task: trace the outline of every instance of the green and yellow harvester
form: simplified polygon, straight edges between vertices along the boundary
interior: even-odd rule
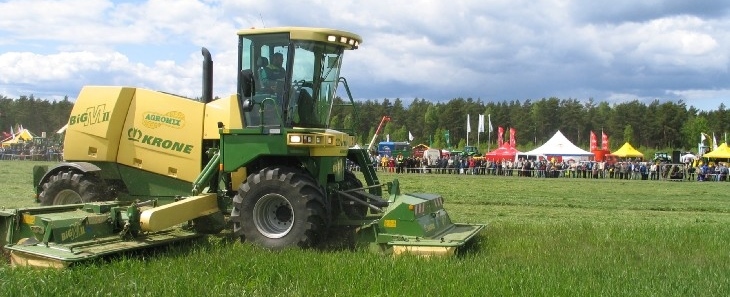
[[[358,242],[381,253],[451,254],[478,234],[485,225],[453,223],[443,207],[443,197],[432,194],[401,194],[397,180],[381,184],[365,150],[355,146],[353,130],[329,125],[334,111],[349,110],[356,116],[354,103],[345,79],[339,76],[344,51],[357,49],[362,41],[358,35],[338,30],[315,28],[281,27],[238,31],[237,95],[212,100],[212,60],[209,52],[203,47],[203,95],[199,101],[166,93],[131,87],[88,86],[82,89],[70,115],[64,141],[64,162],[52,167],[37,166],[34,171],[38,207],[0,210],[0,246],[13,265],[60,267],[110,254],[169,243],[232,229],[232,234],[243,241],[271,249],[294,247],[315,247],[341,230],[348,230]],[[272,56],[283,55],[283,76],[267,75]],[[335,91],[342,85],[350,98],[346,107],[335,104]],[[350,168],[359,168],[366,185],[352,172]]]

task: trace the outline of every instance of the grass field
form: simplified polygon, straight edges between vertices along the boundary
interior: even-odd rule
[[[131,254],[62,271],[14,268],[0,263],[0,296],[36,295],[91,296],[230,296],[237,295],[270,296],[545,296],[730,296],[730,183],[519,178],[515,177],[381,174],[380,179],[386,182],[399,177],[404,192],[442,193],[453,221],[488,224],[473,246],[457,257],[444,259],[392,258],[361,251],[341,251],[294,250],[271,252],[213,237],[190,244],[173,246],[144,253]],[[32,206],[31,167],[33,162],[0,162],[0,207]]]

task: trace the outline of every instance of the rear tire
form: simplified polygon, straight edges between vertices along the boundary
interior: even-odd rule
[[[51,177],[41,186],[43,190],[40,194],[38,198],[40,205],[45,206],[84,203],[91,202],[100,201],[102,191],[101,182],[96,178],[82,173],[71,171],[62,171]]]
[[[269,167],[249,176],[246,181],[239,187],[237,195],[233,198],[233,206],[230,217],[233,224],[234,234],[244,240],[265,248],[276,250],[292,247],[306,248],[315,246],[323,239],[326,227],[326,216],[323,204],[324,195],[314,179],[302,172],[292,168],[284,168]]]

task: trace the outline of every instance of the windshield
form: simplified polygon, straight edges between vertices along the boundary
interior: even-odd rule
[[[241,59],[238,63],[242,70],[252,70],[256,87],[253,99],[255,106],[253,110],[244,113],[245,127],[274,126],[326,128],[329,121],[331,106],[335,96],[336,86],[339,77],[343,47],[322,42],[290,40],[285,32],[277,34],[264,34],[241,37]]]

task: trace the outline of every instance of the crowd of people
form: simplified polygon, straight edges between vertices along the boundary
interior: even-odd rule
[[[630,160],[612,163],[591,161],[558,161],[553,158],[549,160],[524,159],[492,161],[479,157],[449,156],[431,160],[399,154],[393,157],[381,155],[372,156],[372,162],[375,169],[382,172],[403,173],[464,174],[473,175],[488,175],[551,178],[565,177],[570,178],[600,178],[636,180],[685,180],[708,181],[730,181],[727,163],[721,162],[692,162],[677,164],[636,160]]]
[[[25,160],[48,161],[62,161],[62,146],[58,145],[46,145],[27,142],[29,143],[23,143],[6,146],[0,146],[0,160]]]

